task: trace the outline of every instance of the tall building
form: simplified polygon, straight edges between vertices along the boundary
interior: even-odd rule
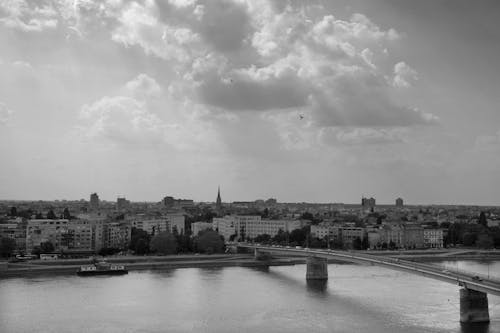
[[[130,201],[123,197],[118,197],[117,200],[117,210],[124,210],[128,208],[129,207]]]
[[[96,194],[98,193],[92,193],[90,196],[90,209],[93,210],[98,210],[99,208],[99,201],[100,203],[99,196]]]
[[[220,216],[222,212],[222,203],[220,193],[220,185],[218,188],[218,192],[216,202],[216,211],[218,216]]]
[[[395,202],[396,207],[400,207],[399,208],[403,207],[403,199],[401,198],[397,198],[395,201]]]
[[[368,211],[373,212],[376,204],[376,201],[374,197],[368,198],[362,197],[361,204],[364,211]]]

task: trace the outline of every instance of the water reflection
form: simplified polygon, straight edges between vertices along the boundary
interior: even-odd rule
[[[461,328],[460,332],[463,333],[490,333],[490,324],[488,323],[461,323]]]
[[[307,286],[308,291],[319,294],[324,294],[327,290],[328,284],[328,280],[306,280]]]

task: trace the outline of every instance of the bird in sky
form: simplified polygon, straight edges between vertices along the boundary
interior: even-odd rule
[[[300,121],[301,120],[305,117],[301,114],[299,116]]]

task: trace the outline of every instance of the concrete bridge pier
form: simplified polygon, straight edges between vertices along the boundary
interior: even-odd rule
[[[461,288],[460,291],[460,323],[487,323],[491,320],[489,318],[488,301],[487,294],[483,292],[465,288]]]
[[[272,259],[272,257],[270,253],[261,251],[256,248],[254,250],[254,257],[256,260],[267,261],[271,259]]]
[[[328,266],[327,259],[319,257],[308,257],[307,260],[307,266],[306,279],[309,280],[327,280],[328,278]]]

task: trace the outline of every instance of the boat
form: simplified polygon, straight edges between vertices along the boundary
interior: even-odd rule
[[[128,274],[128,270],[122,265],[111,264],[104,261],[100,261],[89,265],[83,265],[77,270],[77,275],[82,276],[107,275],[119,275]]]

